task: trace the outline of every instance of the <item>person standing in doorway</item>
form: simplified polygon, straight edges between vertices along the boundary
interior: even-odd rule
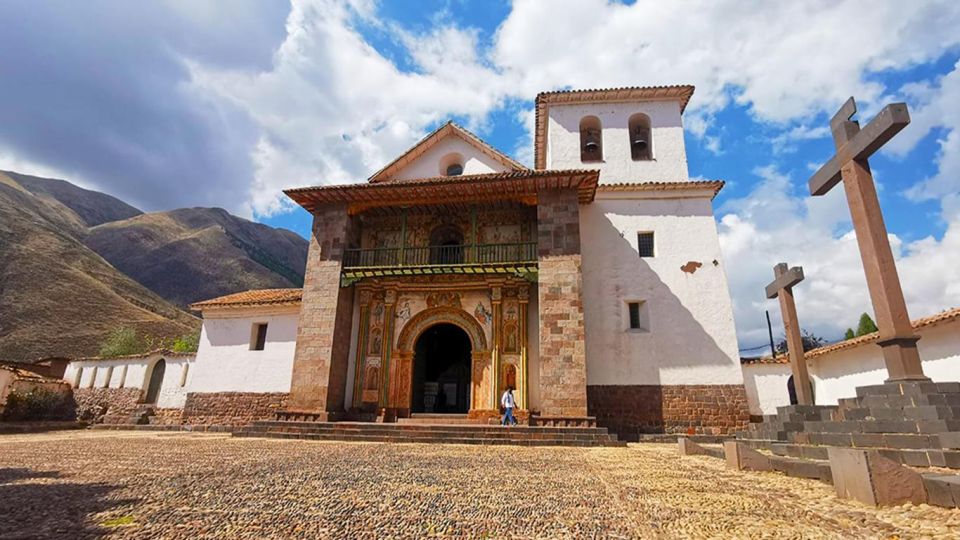
[[[515,406],[515,399],[513,393],[513,386],[508,386],[501,399],[501,405],[505,411],[501,425],[513,425],[518,425],[513,413]]]

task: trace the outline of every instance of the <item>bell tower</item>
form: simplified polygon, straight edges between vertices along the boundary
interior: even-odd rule
[[[672,182],[689,180],[683,133],[682,114],[693,92],[693,86],[673,86],[669,87],[641,87],[606,90],[565,91],[542,93],[537,98],[536,169],[599,169],[601,184],[620,183]]]

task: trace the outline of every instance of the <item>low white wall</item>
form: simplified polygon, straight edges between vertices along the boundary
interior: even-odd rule
[[[699,191],[672,193],[670,198],[657,198],[655,193],[599,193],[592,204],[581,206],[580,213],[584,308],[586,331],[587,375],[588,385],[661,385],[740,384],[742,380],[732,309],[710,198],[712,192]],[[627,302],[644,301],[649,318],[649,331],[630,331]],[[636,233],[654,231],[655,257],[639,258]],[[680,269],[691,260],[702,265],[691,274]]]
[[[880,347],[873,342],[824,354],[808,359],[808,367],[814,387],[815,403],[823,405],[836,405],[841,398],[855,397],[857,387],[882,384],[887,377]],[[918,346],[925,374],[935,382],[960,381],[960,319],[919,329],[920,340]],[[791,373],[789,364],[747,364],[742,366],[745,383],[747,387],[751,414],[774,414],[778,406],[790,405],[786,382]],[[751,395],[750,387],[761,388],[759,392]]]
[[[194,372],[189,392],[289,392],[290,388],[297,333],[299,310],[299,305],[278,310],[250,309],[210,310],[204,311],[204,319]],[[264,351],[250,351],[251,335],[253,324],[264,323],[268,325]]]
[[[69,363],[64,373],[63,379],[72,386],[79,389],[94,388],[136,388],[145,392],[154,368],[161,359],[165,362],[164,375],[155,405],[159,408],[182,408],[192,376],[193,356],[175,356],[158,353],[138,358],[98,359],[77,360]]]

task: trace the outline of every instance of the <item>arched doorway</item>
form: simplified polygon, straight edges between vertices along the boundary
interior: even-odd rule
[[[470,407],[471,373],[471,340],[467,333],[457,325],[449,323],[439,323],[424,330],[417,339],[414,347],[412,396],[411,411],[415,413],[467,413]]]
[[[154,364],[149,381],[145,402],[148,403],[155,404],[159,395],[161,388],[165,372],[165,359],[160,359]]]
[[[447,224],[439,226],[432,231],[430,235],[430,264],[459,264],[464,262],[464,238],[463,234],[457,226]]]

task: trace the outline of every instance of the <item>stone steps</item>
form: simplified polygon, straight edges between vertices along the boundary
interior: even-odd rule
[[[575,428],[520,426],[508,427],[467,424],[449,424],[443,425],[419,423],[397,424],[378,424],[351,422],[309,422],[263,421],[252,424],[234,432],[235,437],[263,437],[289,439],[332,440],[366,442],[405,442],[459,444],[498,444],[552,446],[626,446],[625,442],[619,441],[615,435],[608,433],[605,428]]]
[[[826,460],[830,446],[858,448],[868,450],[876,450],[882,455],[898,463],[913,467],[942,467],[956,469],[960,469],[960,450],[945,449],[929,446],[922,446],[920,442],[911,441],[897,446],[895,441],[893,446],[881,445],[813,445],[786,443],[769,441],[743,440],[751,447],[757,449],[766,449],[776,455],[797,458]]]
[[[450,425],[457,424],[480,425],[488,425],[487,419],[473,418],[469,418],[467,414],[446,414],[424,413],[413,413],[410,417],[397,419],[397,424],[435,424]]]

